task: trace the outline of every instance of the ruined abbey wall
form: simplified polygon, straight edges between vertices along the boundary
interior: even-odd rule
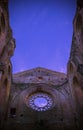
[[[0,130],[5,129],[3,130],[10,129],[19,130],[23,129],[36,130],[43,130],[44,128],[50,130],[62,130],[66,129],[73,130],[73,129],[78,130],[83,128],[83,0],[77,0],[77,7],[75,16],[73,22],[73,31],[72,42],[71,46],[70,55],[67,66],[67,74],[64,79],[64,74],[61,74],[58,72],[49,71],[45,69],[39,68],[33,70],[20,73],[17,74],[12,77],[12,72],[11,55],[12,57],[14,52],[15,46],[15,40],[12,36],[12,31],[10,27],[9,21],[8,6],[8,0],[2,0],[4,1],[0,1]],[[38,113],[32,109],[29,108],[24,102],[24,98],[27,94],[30,95],[38,92],[43,92],[51,95],[53,94],[55,106],[55,108],[53,104],[53,109],[51,109],[45,113]],[[11,117],[10,115],[11,107],[14,107],[12,113],[11,111]],[[16,115],[12,115],[16,112],[14,111],[17,111]],[[15,123],[14,127],[12,127],[12,122],[13,124]]]
[[[76,103],[77,113],[78,111],[79,115],[80,124],[83,124],[83,1],[81,0],[77,0],[77,7],[75,16],[73,22],[73,32],[72,43],[71,47],[70,56],[68,64],[68,74],[69,82],[72,92],[73,95]]]
[[[11,81],[12,71],[12,67],[10,59],[13,54],[15,46],[15,41],[12,36],[12,31],[9,24],[9,20],[8,7],[8,0],[1,0],[0,3],[0,123],[3,124],[3,119],[4,121],[7,110],[8,102],[10,91]]]

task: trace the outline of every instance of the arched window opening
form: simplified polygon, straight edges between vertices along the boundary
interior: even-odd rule
[[[7,91],[8,85],[8,81],[7,77],[6,77],[2,85],[2,87],[1,91],[3,99],[2,102],[6,103],[5,102],[7,101],[8,97]]]
[[[12,75],[11,74],[11,66],[9,64],[8,69],[8,76]]]
[[[4,81],[4,86],[7,86],[8,82],[8,81],[7,77]]]
[[[74,87],[79,86],[79,82],[76,76],[73,78],[73,85],[76,86]]]
[[[73,64],[71,62],[69,65],[69,69],[70,73],[73,73]]]
[[[4,94],[8,99],[10,92],[10,82],[9,82],[7,77],[4,81],[3,87],[4,93]]]
[[[79,31],[82,27],[82,16],[79,14],[77,17],[76,26],[76,30]]]
[[[5,19],[3,13],[1,15],[1,31],[4,32],[5,30]]]

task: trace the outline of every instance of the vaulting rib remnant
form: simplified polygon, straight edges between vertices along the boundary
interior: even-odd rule
[[[9,24],[8,6],[8,0],[0,0],[0,130],[2,126],[3,126],[5,118],[6,118],[6,114],[8,107],[8,102],[10,91],[11,81],[12,71],[12,67],[10,59],[13,54],[15,47],[15,40],[12,36],[12,31]]]

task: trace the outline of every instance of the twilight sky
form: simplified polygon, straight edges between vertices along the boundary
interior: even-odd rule
[[[72,24],[76,9],[76,0],[9,0],[9,8],[10,24],[13,31],[13,35],[16,40],[16,47],[14,55],[12,58],[13,70],[14,73],[21,71],[26,70],[37,67],[43,67],[57,71],[64,72],[66,72],[66,66],[68,61],[72,39],[73,28],[73,24]]]

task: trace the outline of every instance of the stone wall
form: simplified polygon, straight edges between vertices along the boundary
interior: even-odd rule
[[[12,67],[10,59],[13,54],[15,46],[15,41],[12,37],[12,31],[9,24],[8,6],[8,0],[1,0],[0,3],[0,126],[2,125],[6,116],[8,101],[9,96],[10,92],[11,81],[12,71]]]
[[[55,130],[55,129],[59,130],[63,130],[65,129],[70,130],[77,129],[77,123],[76,121],[77,117],[76,110],[74,105],[74,101],[72,95],[69,85],[69,83],[66,74],[42,68],[34,68],[34,69],[18,73],[13,75],[13,82],[11,92],[10,104],[8,110],[8,116],[7,121],[5,125],[5,129],[3,130],[8,130],[12,129],[17,130],[15,129],[22,130],[26,130],[27,128],[30,130],[45,130]],[[51,99],[52,97],[53,102],[51,107],[45,111],[38,111],[38,109],[36,110],[37,107],[33,105],[35,104],[30,105],[29,103],[33,102],[32,101],[30,102],[31,97],[35,97],[33,96],[40,93],[50,95]],[[49,78],[50,76],[50,80],[49,82]],[[38,78],[41,77],[43,78]]]
[[[71,129],[76,128],[75,121],[75,112],[72,106],[72,99],[71,94],[67,93],[67,90],[64,90],[69,86],[68,83],[67,83],[59,88],[58,89],[56,85],[54,88],[54,86],[47,84],[37,84],[39,83],[31,84],[15,84],[15,82],[12,86],[11,96],[10,105],[8,111],[8,118],[5,127],[5,129],[18,129],[18,130],[30,128],[29,129],[29,130],[38,129],[37,127],[41,128],[39,129],[44,129],[44,126],[46,130],[48,129],[51,130],[55,130],[56,128],[61,130],[66,128],[70,130],[71,127]],[[31,95],[33,96],[33,94],[40,93],[40,92],[45,93],[51,94],[49,95],[52,96],[54,102],[53,103],[52,108],[44,112],[45,111],[40,112],[33,110],[28,104],[28,100]],[[12,109],[15,110],[15,113],[12,113],[11,111]],[[40,122],[43,122],[43,124],[42,126]],[[27,125],[27,128],[26,127]]]
[[[14,52],[15,46],[15,40],[12,36],[12,31],[9,24],[8,5],[8,0],[2,0],[4,1],[0,1],[0,129],[2,130],[2,126],[4,126],[4,130],[8,129],[25,129],[34,130],[41,129],[56,130],[54,129],[62,130],[67,129],[71,130],[75,129],[82,129],[83,121],[83,0],[77,0],[77,8],[75,17],[73,23],[73,35],[71,48],[70,57],[68,63],[67,70],[67,75],[68,77],[64,79],[64,73],[61,77],[59,74],[57,79],[54,75],[50,77],[48,73],[42,77],[43,76],[39,75],[40,71],[36,71],[39,73],[32,73],[26,77],[19,77],[18,79],[19,74],[15,75],[14,80],[17,82],[12,84],[11,94],[10,96],[10,92],[12,73],[12,68],[11,61],[10,59]],[[41,92],[39,91],[49,93],[54,97],[55,106],[51,109],[45,112],[39,113],[35,111],[28,107],[24,101],[24,97],[25,97],[27,93],[34,94],[31,92]],[[12,116],[14,116],[14,118],[12,118],[11,108],[13,108],[13,113],[17,113],[18,114]],[[65,84],[61,84],[66,80]],[[5,121],[5,126],[4,124]]]
[[[79,117],[79,120],[80,124],[79,122],[80,127],[83,127],[82,125],[83,123],[83,1],[81,0],[77,0],[77,5],[76,14],[74,18],[73,25],[73,35],[71,49],[70,56],[68,64],[68,74],[69,82],[72,92],[72,93],[74,97],[74,99],[76,103],[77,112]]]

